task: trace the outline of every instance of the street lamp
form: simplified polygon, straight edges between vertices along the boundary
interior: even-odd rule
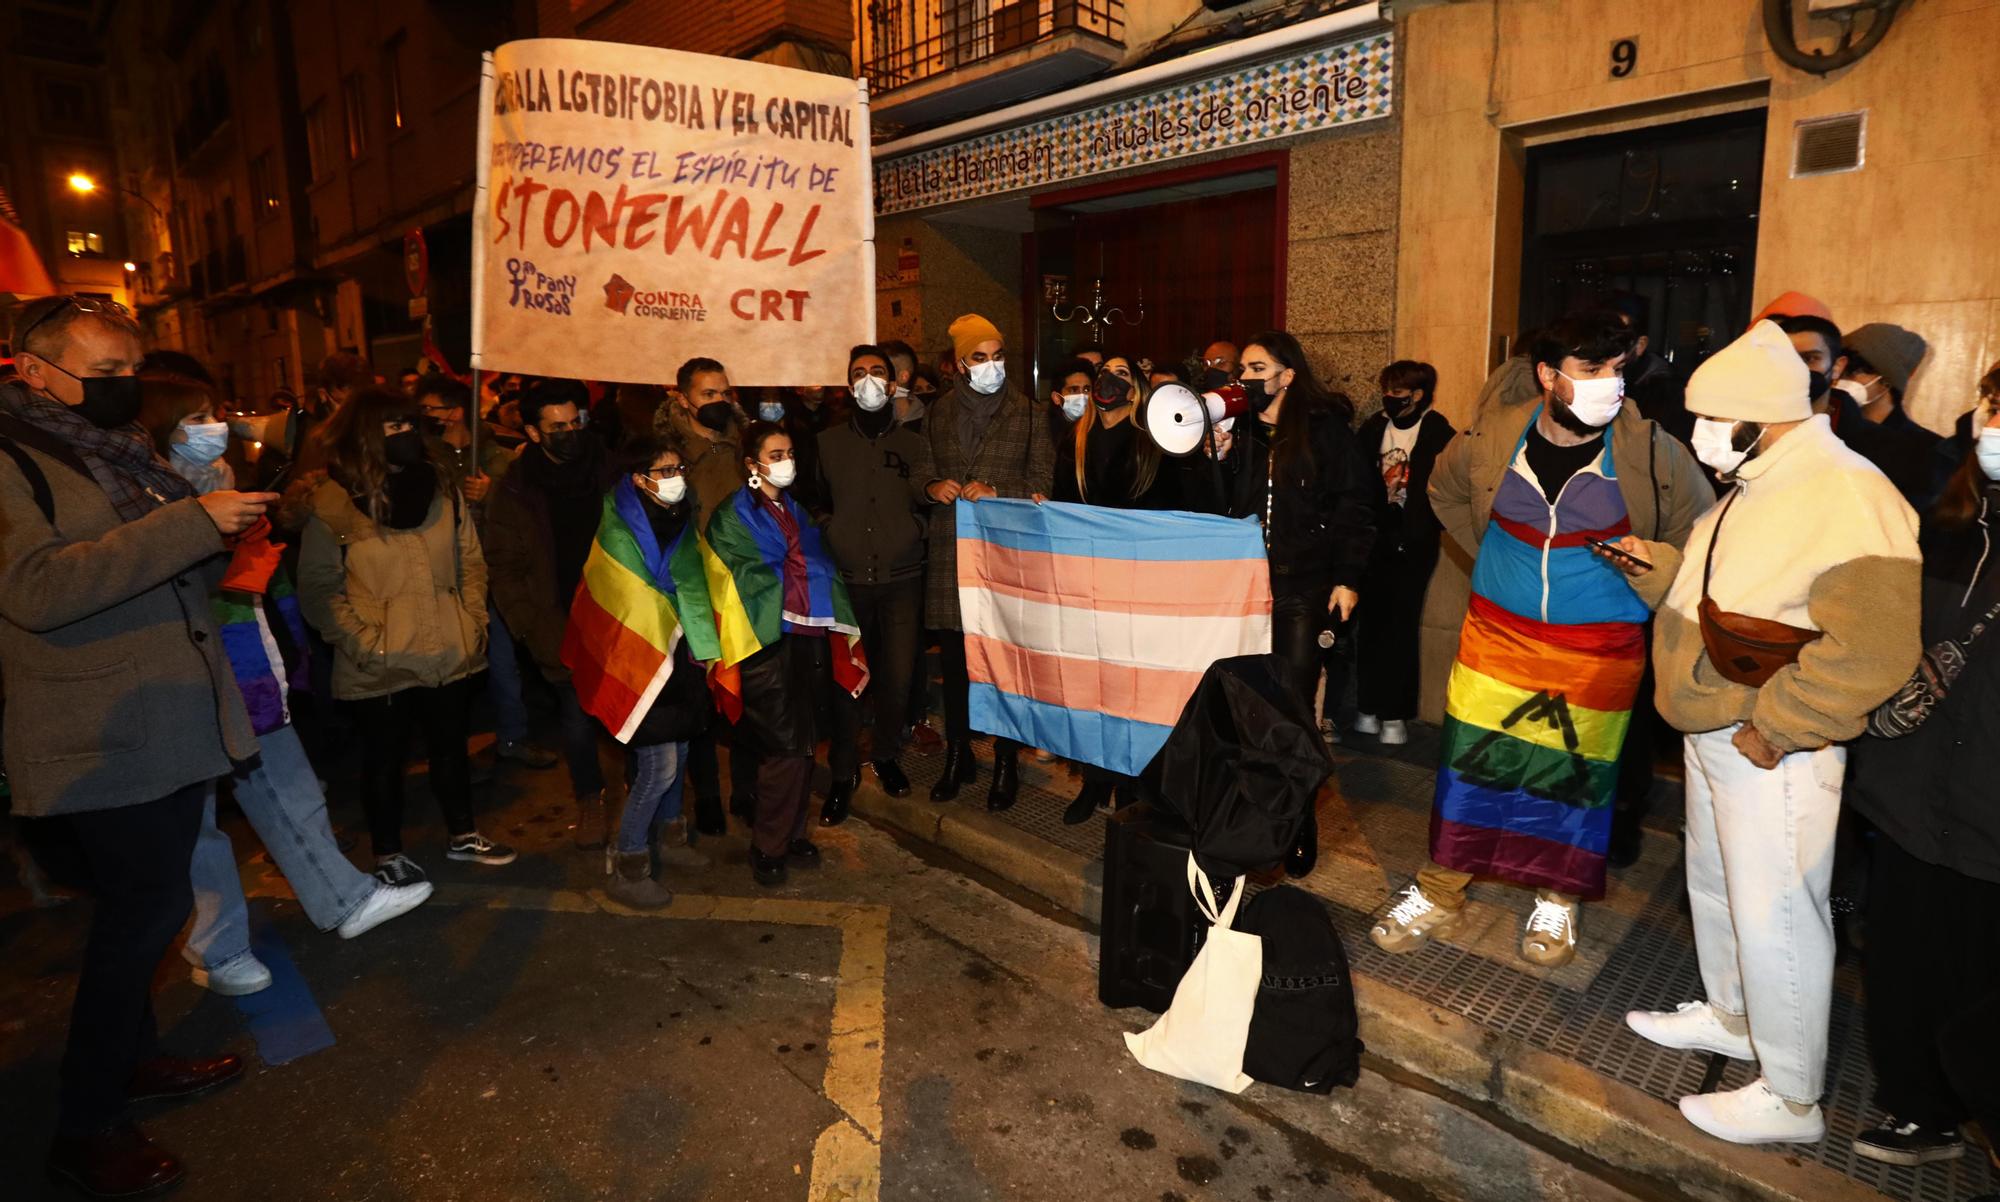
[[[94,178],[84,172],[78,171],[70,174],[67,178],[67,185],[74,191],[80,194],[87,195],[97,192],[100,186]],[[112,185],[116,191],[138,199],[154,212],[163,224],[167,224],[164,213],[148,198],[138,191],[120,186]]]

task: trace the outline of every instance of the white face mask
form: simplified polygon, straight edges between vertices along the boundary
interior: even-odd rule
[[[1572,395],[1568,402],[1571,412],[1584,424],[1594,427],[1604,427],[1614,420],[1622,406],[1624,383],[1622,376],[1594,379],[1579,380],[1558,371],[1572,386]]]
[[[1844,393],[1852,399],[1856,405],[1865,405],[1868,400],[1868,390],[1865,385],[1851,380],[1842,379],[1834,381],[1831,385],[1831,389]]]
[[[759,471],[765,479],[780,489],[788,488],[796,481],[797,461],[788,459],[777,462],[762,464]]]
[[[1738,422],[1696,417],[1691,438],[1691,446],[1698,460],[1716,472],[1719,477],[1727,480],[1739,469],[1763,438],[1763,431],[1749,447],[1739,450],[1733,445]]]
[[[886,382],[881,378],[869,375],[854,381],[850,389],[858,407],[866,412],[877,412],[889,403],[889,395]]]
[[[1088,393],[1063,394],[1061,405],[1062,411],[1066,419],[1073,422],[1080,419],[1090,401],[1090,397]]]
[[[686,482],[683,476],[675,476],[664,479],[647,478],[647,487],[654,497],[664,504],[669,505],[678,504],[686,495]]]
[[[1980,431],[1975,452],[1978,465],[1990,481],[2000,481],[2000,428],[1985,428]]]
[[[1005,365],[1003,361],[995,360],[970,365],[968,371],[968,379],[972,388],[979,393],[989,395],[999,390],[1005,382]]]

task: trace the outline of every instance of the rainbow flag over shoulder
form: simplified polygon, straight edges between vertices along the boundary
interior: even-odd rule
[[[632,738],[672,673],[675,647],[685,639],[692,659],[713,661],[721,656],[720,623],[711,604],[700,539],[692,519],[672,545],[661,546],[640,497],[628,477],[622,477],[604,500],[598,533],[586,561],[569,617],[560,656],[571,673],[581,707],[602,722],[622,743]]]
[[[1075,504],[988,500],[957,505],[958,588],[971,687],[971,721],[975,728],[1127,775],[1138,775],[1159,751],[1209,665],[1218,659],[1270,651],[1272,593],[1258,521],[1176,512],[1132,512]]]
[[[786,608],[782,573],[788,543],[776,515],[746,486],[713,512],[702,545],[706,577],[718,628],[720,651],[710,681],[722,711],[734,722],[743,712],[738,665],[760,651],[776,644],[786,631],[807,628],[824,630],[829,641],[835,683],[858,697],[869,679],[868,665],[848,595],[816,525],[787,492],[779,500],[796,526],[807,573],[807,604],[803,612]]]

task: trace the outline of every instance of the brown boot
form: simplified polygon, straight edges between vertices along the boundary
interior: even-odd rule
[[[576,818],[573,834],[574,846],[582,850],[595,850],[606,846],[608,816],[602,791],[575,799]]]
[[[661,824],[654,845],[656,860],[662,868],[702,869],[710,866],[711,858],[689,845],[689,824],[684,817]]]
[[[610,877],[606,889],[607,895],[621,904],[634,909],[648,910],[661,908],[672,902],[672,892],[651,878],[649,857],[645,852],[635,853],[614,853],[606,858],[612,860]]]

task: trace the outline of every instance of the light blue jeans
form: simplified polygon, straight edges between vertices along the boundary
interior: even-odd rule
[[[327,816],[324,795],[294,728],[287,725],[259,737],[260,757],[249,766],[239,767],[233,778],[238,804],[296,894],[308,918],[321,930],[332,930],[356,910],[379,885],[375,878],[359,870],[340,852]],[[213,971],[251,952],[247,905],[230,839],[217,827],[215,790],[211,785],[191,865],[196,917],[183,953],[192,964]]]
[[[658,745],[632,748],[631,753],[636,770],[630,786],[617,840],[617,851],[622,854],[638,854],[646,851],[655,825],[679,818],[682,811],[683,783],[681,767],[686,757],[686,743],[669,742]]]

